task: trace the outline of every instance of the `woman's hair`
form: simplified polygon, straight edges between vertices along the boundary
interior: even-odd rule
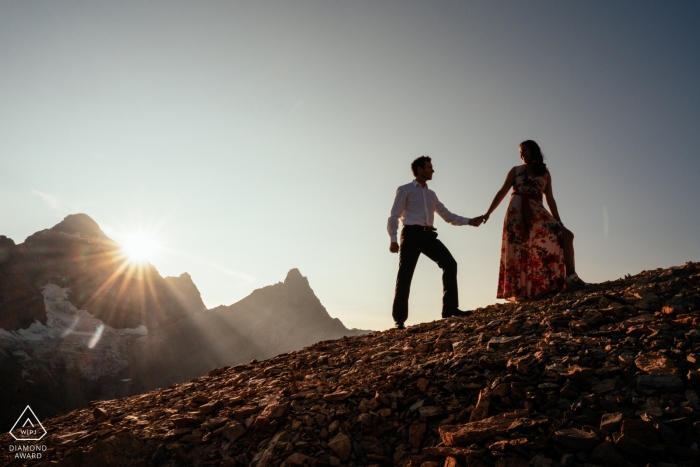
[[[530,151],[531,157],[531,161],[528,165],[532,167],[536,176],[541,176],[545,174],[548,170],[544,161],[543,155],[539,146],[535,141],[531,140],[527,140],[520,143],[520,146],[526,146]]]

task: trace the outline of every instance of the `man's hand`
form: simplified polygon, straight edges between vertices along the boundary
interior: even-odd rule
[[[471,219],[470,220],[468,224],[471,226],[477,227],[483,223],[484,222],[484,218],[483,216],[479,216]]]
[[[397,242],[391,242],[390,247],[390,252],[394,253],[398,253],[399,251],[399,246]]]

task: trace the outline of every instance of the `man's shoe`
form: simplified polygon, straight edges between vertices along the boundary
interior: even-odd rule
[[[471,311],[463,311],[456,308],[455,309],[449,310],[443,310],[442,314],[442,318],[446,318],[458,316],[459,317],[463,317],[468,316],[473,312]]]
[[[405,328],[405,326],[403,322],[396,322],[394,328],[398,330],[404,330]]]

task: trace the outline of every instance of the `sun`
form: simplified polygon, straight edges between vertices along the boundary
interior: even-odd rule
[[[122,241],[122,248],[128,260],[134,263],[142,263],[152,261],[161,247],[152,235],[144,234],[137,234],[125,237]]]

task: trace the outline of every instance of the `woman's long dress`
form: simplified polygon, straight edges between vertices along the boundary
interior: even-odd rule
[[[530,298],[539,294],[561,289],[564,285],[565,273],[564,257],[561,242],[561,226],[543,205],[542,197],[547,181],[546,174],[542,176],[530,176],[523,165],[516,168],[516,175],[514,187],[505,217],[503,233],[497,297],[508,300],[517,300]],[[523,210],[523,201],[529,204],[529,213]]]

